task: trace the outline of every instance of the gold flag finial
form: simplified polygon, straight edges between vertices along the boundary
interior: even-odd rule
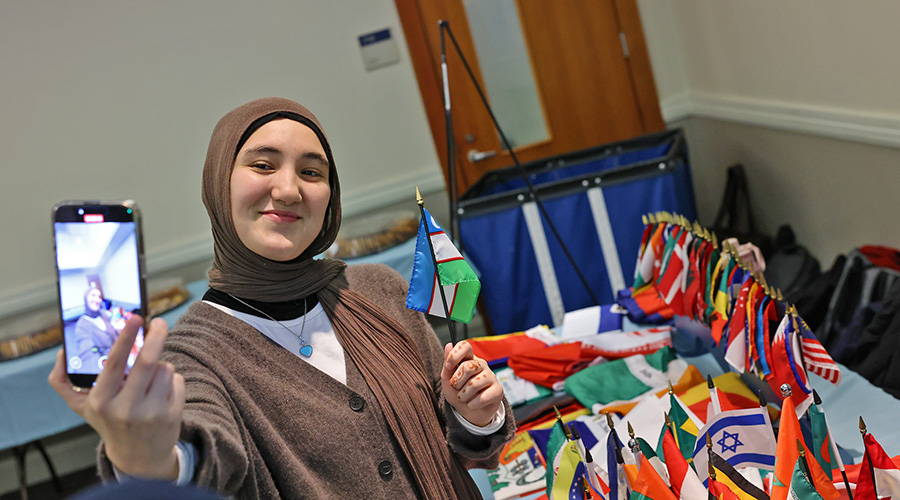
[[[646,215],[648,219],[652,224],[656,224],[658,222],[656,217],[654,213],[650,213]]]
[[[420,207],[424,205],[424,200],[418,187],[417,185],[416,190],[416,197],[417,203]]]
[[[633,439],[635,438],[635,434],[632,426],[630,422],[628,422],[627,425],[628,433],[630,438]]]
[[[778,301],[782,301],[783,303],[784,299],[782,293],[782,292],[779,287],[776,292],[776,296]]]
[[[798,452],[801,457],[805,457],[806,455],[805,449],[801,443],[799,439],[796,440],[797,448]]]
[[[669,394],[672,395],[674,394],[674,390],[671,381],[668,381],[668,389],[667,389]]]
[[[718,248],[719,246],[719,244],[717,236],[715,233],[716,232],[711,231],[712,239],[714,247]]]
[[[608,425],[608,426],[611,430],[614,429],[614,424],[610,413],[608,412],[605,413]]]
[[[709,462],[708,463],[708,470],[710,479],[715,480],[716,480],[716,475],[715,470],[711,461]]]
[[[867,433],[867,429],[864,421],[861,415],[859,418],[859,428],[860,432],[864,437]]]
[[[648,225],[649,224],[649,220],[647,215],[645,214],[646,215],[642,215],[642,222],[644,225]]]
[[[711,450],[712,448],[712,443],[711,438],[708,432],[704,435],[706,436],[706,444],[707,448]]]

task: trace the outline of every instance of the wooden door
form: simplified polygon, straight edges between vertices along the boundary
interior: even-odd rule
[[[544,121],[546,137],[527,143],[514,145],[515,154],[521,163],[588,148],[664,129],[635,0],[511,0],[518,16],[525,53],[529,60],[540,109],[536,116]],[[469,21],[472,11],[466,12],[467,4],[489,0],[395,0],[406,37],[437,150],[447,177],[446,134],[442,93],[439,20],[447,20],[482,89],[485,81]],[[450,96],[455,147],[458,194],[463,192],[489,170],[513,165],[510,156],[503,148],[499,137],[458,55],[447,37]],[[488,157],[479,161],[469,156],[473,151]],[[498,117],[504,130],[508,126]],[[488,100],[493,100],[487,88]]]

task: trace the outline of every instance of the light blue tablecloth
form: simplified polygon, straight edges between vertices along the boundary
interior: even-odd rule
[[[56,354],[59,348],[53,348],[19,359],[0,363],[0,450],[9,448],[54,435],[85,424],[84,420],[67,407],[65,401],[48,385],[47,378],[55,362]],[[207,288],[205,280],[186,285],[192,297],[184,304],[162,315],[170,325],[186,310],[190,303],[200,298]]]

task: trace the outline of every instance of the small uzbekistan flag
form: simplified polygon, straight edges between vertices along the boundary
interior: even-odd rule
[[[471,268],[466,262],[450,239],[427,211],[423,208],[425,216],[419,226],[413,269],[406,304],[407,308],[441,317],[446,317],[439,289],[437,287],[438,276],[443,287],[451,319],[469,324],[473,316],[476,300],[480,291],[480,282]],[[435,259],[433,260],[427,237],[430,237],[435,253]],[[437,273],[435,273],[434,260],[437,261]],[[428,225],[427,232],[425,226],[426,220]]]

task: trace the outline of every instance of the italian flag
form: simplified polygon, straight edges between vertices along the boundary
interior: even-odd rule
[[[687,463],[670,432],[666,428],[663,438],[663,449],[666,467],[672,487],[682,500],[703,499],[707,492],[699,478],[692,468]]]

